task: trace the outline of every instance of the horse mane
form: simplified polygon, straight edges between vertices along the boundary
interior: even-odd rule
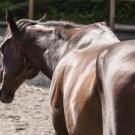
[[[67,29],[70,28],[74,28],[84,26],[81,24],[79,24],[67,21],[46,21],[48,22],[40,23],[45,26],[49,26],[62,27]]]
[[[23,32],[28,26],[37,24],[39,22],[28,19],[21,19],[17,21],[17,25],[20,31]]]
[[[62,27],[66,29],[74,28],[78,28],[84,25],[80,24],[79,24],[67,21],[50,21],[42,22],[29,19],[21,19],[16,22],[18,28],[20,32],[25,32],[26,28],[29,26],[39,24],[40,25],[49,27],[50,26],[58,27]],[[11,34],[9,30],[9,27],[7,27],[7,29],[5,33],[5,34],[8,38]]]
[[[19,29],[21,32],[25,31],[25,30],[28,26],[33,25],[39,24],[40,25],[49,27],[50,26],[58,27],[62,27],[66,29],[74,28],[83,26],[83,25],[67,21],[50,21],[42,22],[29,19],[21,19],[17,21],[17,25]]]

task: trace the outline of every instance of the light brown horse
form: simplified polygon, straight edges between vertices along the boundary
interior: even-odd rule
[[[135,101],[135,46],[135,39],[130,41],[125,41],[108,46],[107,44],[98,47],[98,43],[94,44],[84,49],[76,49],[66,55],[58,64],[54,73],[52,81],[50,93],[51,101],[51,107],[53,124],[55,128],[56,135],[135,135],[135,109],[134,105]],[[97,58],[97,64],[94,64]],[[101,54],[99,53],[104,50]]]
[[[67,54],[74,49],[77,48],[83,49],[94,44],[100,47],[104,44],[109,45],[119,41],[109,28],[102,23],[97,23],[89,25],[85,25],[77,24],[69,22],[55,21],[51,21],[41,22],[24,19],[16,22],[14,21],[10,12],[7,12],[7,22],[9,26],[9,30],[4,40],[1,44],[2,62],[1,76],[2,87],[0,93],[0,100],[5,103],[9,103],[13,101],[15,92],[20,85],[27,79],[31,79],[37,75],[40,70],[51,79],[55,68],[60,59],[66,54]]]
[[[56,69],[54,73],[50,90],[51,110],[53,124],[55,129],[56,135],[102,135],[103,131],[102,122],[102,117],[100,97],[98,92],[98,88],[96,82],[96,61],[99,54],[101,52],[105,49],[111,46],[115,46],[118,41],[110,39],[110,31],[106,32],[106,34],[99,33],[97,29],[90,30],[92,29],[88,26],[85,30],[84,28],[82,32],[87,33],[84,37],[80,36],[79,44],[83,44],[89,42],[90,42],[90,45],[82,49],[81,47],[76,48],[68,53],[67,55],[63,57],[56,67]],[[91,40],[90,36],[94,36],[95,38]],[[74,37],[75,39],[78,37]]]

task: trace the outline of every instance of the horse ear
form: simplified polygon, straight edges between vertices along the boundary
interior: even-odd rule
[[[15,21],[13,20],[12,13],[8,10],[6,14],[6,20],[8,24],[12,34],[16,36],[20,35],[20,32],[17,26]]]
[[[39,22],[44,22],[46,19],[46,12],[43,17],[36,21]]]

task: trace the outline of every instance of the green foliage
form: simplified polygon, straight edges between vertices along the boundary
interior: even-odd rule
[[[103,21],[107,19],[105,13],[105,8],[102,7],[105,6],[105,2],[93,3],[88,0],[48,0],[35,0],[34,11],[34,19],[38,19],[43,16],[43,15],[46,11],[47,17],[47,19],[54,20],[68,20],[77,22],[82,23],[89,23],[99,21]],[[17,18],[15,19],[26,18],[28,17],[28,0],[24,0],[23,2],[17,2],[17,0],[1,0],[3,1],[0,5],[0,20],[4,20],[5,12],[8,8],[9,9],[13,12],[13,15]]]
[[[49,20],[67,20],[76,22],[81,23],[91,23],[101,21],[108,21],[109,17],[109,0],[106,0],[98,2],[91,2],[97,0],[35,0],[34,7],[34,19],[38,19],[42,17],[46,11],[48,21]],[[0,0],[0,20],[5,20],[5,12],[8,8],[9,9],[13,12],[13,14],[16,18],[16,20],[22,18],[28,18],[28,0],[23,0],[23,2],[18,2],[18,0]],[[135,2],[127,1],[120,1],[115,0],[117,1],[116,18],[116,22],[121,23],[132,23],[132,25],[135,21],[135,14],[134,16],[135,10]]]
[[[129,2],[123,1],[121,2],[120,0],[118,3],[117,1],[116,15],[117,13],[116,20],[118,22],[131,24],[135,24],[135,2],[131,1]]]
[[[41,13],[45,12],[47,13],[47,17],[48,19],[61,20],[68,20],[80,23],[88,23],[100,21],[106,21],[107,19],[107,15],[105,11],[106,11],[105,4],[104,2],[95,3],[91,2],[88,0],[78,1],[80,0],[71,0],[67,1],[61,0],[55,0],[55,2],[49,1],[44,2],[43,0],[40,0],[40,2],[35,3],[35,8],[37,12],[35,12],[35,18],[39,18],[37,17],[41,16]],[[41,5],[40,3],[42,3],[42,7]]]
[[[25,17],[26,18],[27,17],[28,7],[28,2],[16,3],[17,4],[13,3],[12,3],[8,1],[5,1],[7,2],[2,2],[4,3],[0,4],[0,20],[5,20],[5,15],[7,10],[8,10],[12,11],[12,14],[16,17],[14,18],[19,19],[21,17]]]

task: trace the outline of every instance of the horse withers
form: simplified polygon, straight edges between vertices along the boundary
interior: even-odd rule
[[[0,77],[1,82],[2,80],[2,87],[0,93],[0,100],[5,103],[9,103],[13,101],[14,96],[15,92],[20,85],[27,79],[31,79],[37,75],[40,70],[51,79],[55,68],[60,59],[66,54],[67,54],[72,50],[76,48],[80,48],[81,49],[85,48],[93,43],[97,42],[99,46],[105,43],[111,44],[119,41],[111,31],[111,30],[102,23],[97,23],[89,25],[85,25],[77,24],[69,22],[57,21],[50,21],[42,22],[25,19],[20,20],[16,22],[14,21],[10,12],[8,12],[6,17],[8,22],[9,28],[8,32],[4,40],[1,44],[2,61],[2,67]],[[104,41],[103,38],[100,37],[104,37]]]

